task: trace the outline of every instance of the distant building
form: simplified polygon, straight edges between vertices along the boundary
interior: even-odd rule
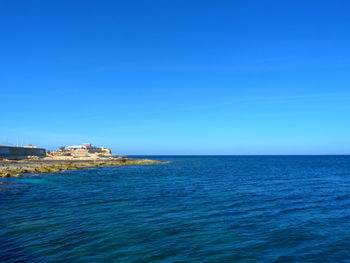
[[[28,146],[21,147],[7,146],[0,146],[0,158],[5,159],[24,159],[30,156],[45,157],[46,157],[46,150],[43,148],[38,148],[32,145],[28,145]]]
[[[104,147],[98,147],[91,145],[93,144],[88,143],[84,143],[84,144],[77,146],[68,146],[63,149],[66,151],[86,151],[90,153],[106,153],[111,154],[111,150]]]

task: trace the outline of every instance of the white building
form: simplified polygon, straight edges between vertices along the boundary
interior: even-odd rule
[[[91,145],[93,144],[87,143],[85,143],[79,146],[69,146],[65,147],[65,151],[74,151],[81,150],[91,152],[100,152],[111,153],[111,151],[110,150],[103,147],[98,147]]]

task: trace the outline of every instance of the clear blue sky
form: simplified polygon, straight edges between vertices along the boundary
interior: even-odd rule
[[[116,153],[127,154],[350,154],[350,1],[295,0],[291,1],[248,0],[234,1],[145,1],[63,1],[0,0],[0,94],[1,108],[0,141],[16,144],[17,140],[52,149],[56,147],[87,142],[111,147]]]

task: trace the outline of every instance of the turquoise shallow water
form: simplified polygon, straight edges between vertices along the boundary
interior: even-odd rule
[[[23,178],[0,179],[0,262],[292,262],[350,262],[350,156],[248,156],[244,157],[224,156],[158,156],[153,159],[172,161],[167,164],[134,166],[94,168],[43,175],[34,175]]]

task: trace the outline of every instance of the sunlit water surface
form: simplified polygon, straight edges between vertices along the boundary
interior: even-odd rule
[[[186,262],[350,262],[350,156],[267,156],[263,157],[253,156],[240,157],[230,156],[215,157],[211,156],[162,156],[153,159],[172,161],[166,164],[116,167],[93,168],[42,175],[31,175],[24,178],[0,179],[0,262]]]

